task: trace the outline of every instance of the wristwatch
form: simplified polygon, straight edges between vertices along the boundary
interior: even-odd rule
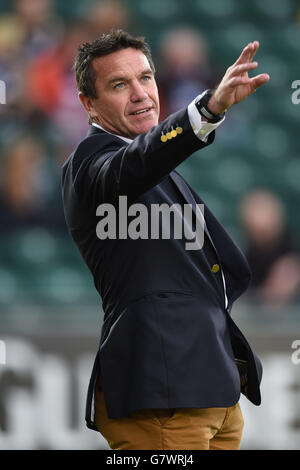
[[[214,92],[214,90],[208,89],[202,96],[198,101],[195,101],[195,104],[200,114],[207,119],[208,122],[212,123],[216,123],[223,119],[224,115],[225,117],[225,112],[218,114],[212,113],[209,109],[208,111],[207,105],[210,99]]]

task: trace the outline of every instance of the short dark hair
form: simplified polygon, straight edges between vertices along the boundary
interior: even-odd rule
[[[144,53],[148,60],[152,71],[155,72],[155,68],[153,62],[149,46],[142,37],[134,37],[127,32],[120,29],[118,30],[112,30],[108,33],[102,34],[101,36],[90,43],[87,42],[79,46],[74,65],[78,90],[83,93],[83,95],[96,99],[97,97],[97,93],[95,85],[96,75],[92,64],[93,60],[99,57],[108,55],[117,51],[128,48],[133,48],[139,50]]]

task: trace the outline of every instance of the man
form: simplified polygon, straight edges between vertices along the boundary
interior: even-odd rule
[[[258,48],[258,41],[246,45],[237,61],[228,69],[216,90],[204,92],[185,109],[178,111],[159,124],[159,101],[150,51],[145,42],[119,30],[80,46],[75,65],[80,100],[89,115],[91,126],[88,135],[64,164],[62,179],[65,214],[70,232],[94,278],[94,283],[103,301],[104,317],[99,348],[95,361],[88,392],[86,414],[87,427],[101,432],[113,449],[239,449],[243,422],[238,402],[241,390],[255,405],[261,404],[259,386],[262,373],[261,363],[229,315],[232,304],[248,286],[250,275],[247,263],[242,253],[205,205],[204,210],[205,224],[200,210],[202,200],[175,170],[176,166],[196,151],[212,143],[216,127],[223,121],[225,110],[248,96],[270,78],[266,73],[249,79],[248,72],[258,66],[253,57]],[[166,217],[161,217],[159,231],[152,217],[158,207],[165,216],[167,207],[172,207],[175,222],[172,230]],[[196,222],[204,230],[195,232],[195,241],[187,244]],[[194,220],[184,216],[181,207],[192,207]],[[178,222],[183,218],[184,236],[178,236]]]

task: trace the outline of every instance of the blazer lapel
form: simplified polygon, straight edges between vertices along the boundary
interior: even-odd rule
[[[196,201],[187,185],[185,185],[183,180],[182,178],[177,172],[173,171],[169,175],[178,189],[180,191],[184,198],[188,203],[192,202],[192,209],[195,215],[196,215],[195,208]],[[217,252],[216,248],[210,235],[205,221],[205,216],[204,219],[204,229],[207,236],[215,250]],[[201,199],[201,203],[204,204],[202,200]]]

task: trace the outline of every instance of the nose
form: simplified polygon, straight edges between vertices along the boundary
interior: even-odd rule
[[[144,88],[141,83],[137,80],[132,83],[131,96],[131,101],[133,102],[137,102],[146,100],[148,97],[147,93],[146,93]]]

